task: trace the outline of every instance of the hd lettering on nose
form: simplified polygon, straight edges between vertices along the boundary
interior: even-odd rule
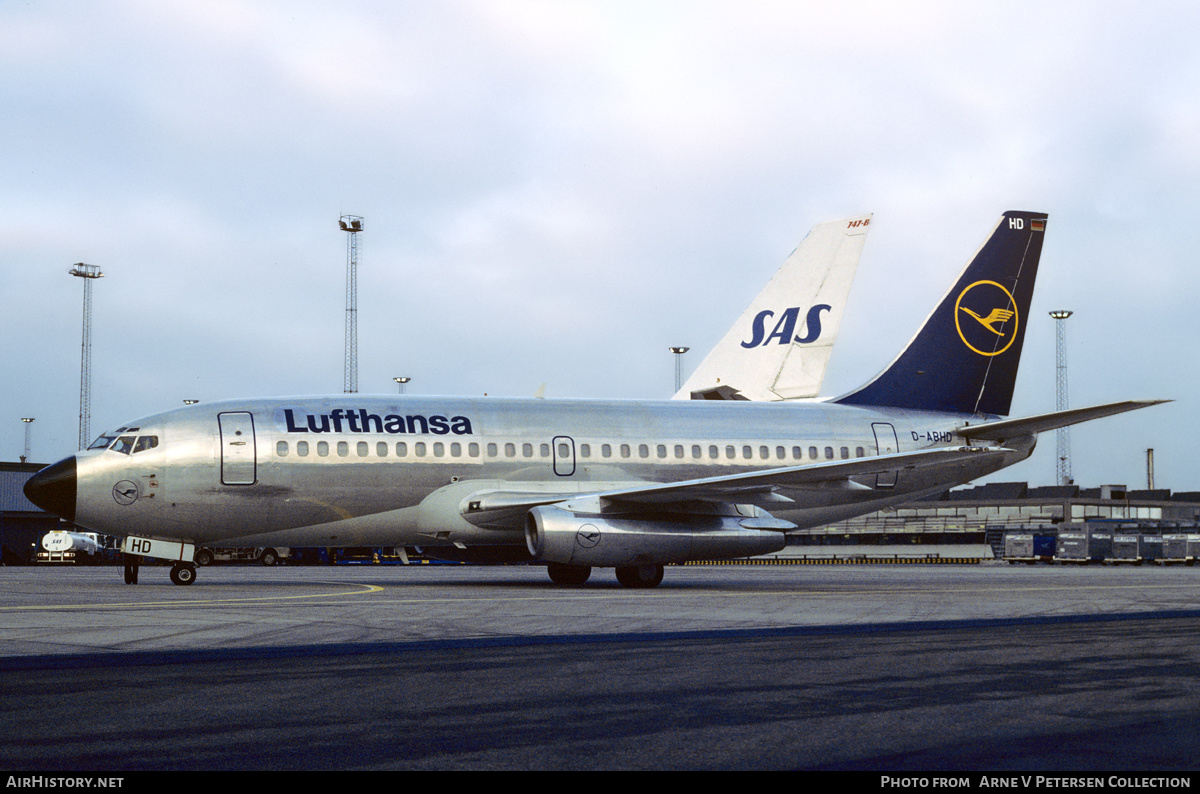
[[[832,307],[827,304],[818,304],[809,309],[804,321],[806,329],[805,336],[793,336],[800,309],[799,307],[792,307],[783,311],[770,333],[766,333],[766,323],[775,313],[771,310],[763,310],[756,315],[753,321],[753,335],[751,340],[740,343],[743,348],[749,349],[768,344],[777,339],[779,344],[786,345],[793,343],[808,344],[817,340],[821,333],[820,315],[822,311],[829,311]]]

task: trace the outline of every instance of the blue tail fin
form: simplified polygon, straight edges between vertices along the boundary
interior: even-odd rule
[[[1005,212],[989,237],[907,347],[884,372],[860,388],[833,401],[837,403],[938,411],[1008,415],[1043,241],[1047,214],[1009,210]]]

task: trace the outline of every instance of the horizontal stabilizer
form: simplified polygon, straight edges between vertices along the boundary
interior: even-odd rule
[[[736,388],[726,385],[690,391],[690,399],[715,400],[737,400],[746,401],[750,399],[745,396]]]
[[[997,441],[1053,430],[1091,420],[1172,401],[1168,400],[1131,400],[1097,406],[1050,413],[1029,417],[963,426],[955,431],[967,439]]]

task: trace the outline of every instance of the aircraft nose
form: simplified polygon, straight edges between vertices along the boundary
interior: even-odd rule
[[[25,484],[24,491],[26,498],[35,505],[74,523],[76,508],[77,465],[75,456],[71,456],[46,467],[34,474]]]

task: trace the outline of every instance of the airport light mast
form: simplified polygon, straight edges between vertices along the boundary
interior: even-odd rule
[[[1050,312],[1050,316],[1056,320],[1056,365],[1057,369],[1056,390],[1056,410],[1062,412],[1069,408],[1067,384],[1067,366],[1065,328],[1065,320],[1074,313],[1068,310],[1056,310]],[[1069,427],[1062,427],[1057,430],[1057,475],[1058,485],[1063,486],[1072,484],[1072,475]]]
[[[357,393],[358,387],[357,361],[358,355],[357,324],[357,286],[358,234],[363,230],[363,220],[362,216],[344,215],[340,218],[340,228],[348,234],[347,243],[347,271],[346,296],[345,341],[344,393]]]
[[[674,346],[669,348],[669,352],[675,354],[675,393],[678,393],[682,384],[682,374],[681,363],[682,355],[689,351],[690,347]]]
[[[21,420],[25,424],[24,441],[24,453],[20,459],[22,463],[27,463],[31,453],[31,425],[35,418],[28,418],[22,417]]]
[[[81,367],[79,449],[85,449],[90,441],[91,343],[91,305],[92,281],[104,276],[99,267],[82,263],[76,263],[69,272],[70,275],[84,279],[83,318]]]

